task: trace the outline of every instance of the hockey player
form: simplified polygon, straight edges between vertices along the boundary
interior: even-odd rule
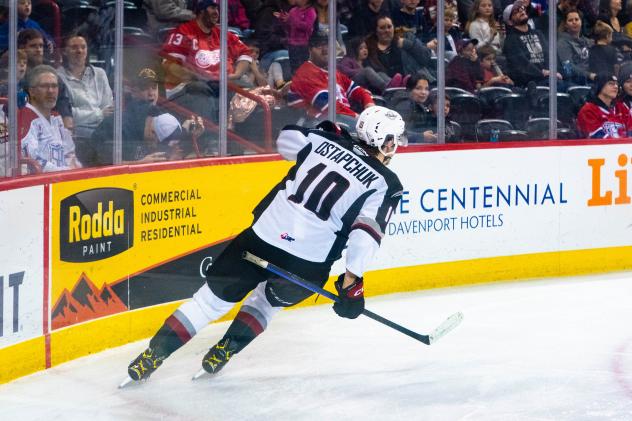
[[[131,362],[127,371],[132,380],[146,380],[167,357],[182,346],[211,321],[218,319],[251,292],[222,339],[203,356],[202,367],[213,375],[264,330],[272,318],[281,308],[294,305],[309,297],[312,293],[242,259],[243,252],[248,251],[322,287],[326,283],[332,263],[340,258],[342,250],[347,246],[346,270],[334,283],[341,300],[332,307],[339,316],[354,319],[364,310],[363,274],[378,248],[386,226],[401,197],[402,186],[397,176],[385,166],[396,152],[398,144],[404,144],[404,122],[399,114],[384,107],[375,106],[362,111],[356,126],[358,137],[357,142],[345,131],[327,120],[314,129],[288,125],[281,132],[277,141],[279,151],[284,158],[297,161],[288,173],[255,208],[253,224],[238,235],[217,258],[206,274],[207,282],[169,317],[151,340],[147,349]]]

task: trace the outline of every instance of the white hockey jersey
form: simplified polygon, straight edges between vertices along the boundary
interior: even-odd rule
[[[43,172],[66,170],[71,168],[68,164],[67,160],[74,156],[74,143],[70,133],[64,126],[61,116],[55,112],[51,114],[50,120],[45,117],[34,107],[30,104],[25,105],[27,106],[18,111],[18,133],[21,143],[21,152],[24,157],[29,157],[38,161],[42,168]]]
[[[295,256],[313,262],[333,262],[340,258],[344,247],[348,245],[346,268],[357,276],[362,276],[378,249],[387,224],[402,195],[402,186],[397,176],[377,159],[369,155],[349,138],[322,130],[309,129],[297,126],[287,126],[281,132],[278,139],[278,150],[285,159],[297,161],[287,175],[259,204],[254,210],[255,220],[252,227],[255,233],[266,242]]]

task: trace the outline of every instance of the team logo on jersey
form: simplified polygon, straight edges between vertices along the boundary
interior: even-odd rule
[[[368,156],[367,152],[360,146],[356,144],[356,145],[353,146],[353,151],[356,155],[363,156]]]
[[[62,200],[60,207],[60,260],[68,262],[87,262],[105,259],[125,251],[133,246],[133,192],[128,190],[115,188],[98,188],[77,193]]]
[[[196,65],[200,67],[205,69],[212,66],[217,65],[220,61],[220,53],[219,49],[211,51],[207,50],[199,50],[195,55],[195,59]]]
[[[296,240],[296,239],[292,237],[287,233],[282,233],[280,236],[280,238],[285,240],[289,242],[292,242]]]
[[[620,130],[624,128],[624,125],[620,123],[614,122],[604,122],[602,127],[603,127],[608,137],[617,138],[621,138]]]

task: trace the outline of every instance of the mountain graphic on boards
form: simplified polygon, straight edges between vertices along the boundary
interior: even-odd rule
[[[79,279],[71,291],[64,289],[53,308],[51,313],[52,329],[57,329],[89,320],[121,312],[127,310],[127,306],[123,302],[113,291],[108,284],[104,283],[101,289],[98,289],[85,273],[82,273]]]

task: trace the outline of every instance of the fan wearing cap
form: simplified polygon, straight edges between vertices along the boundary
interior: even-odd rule
[[[517,85],[524,87],[530,82],[545,83],[549,75],[548,64],[548,43],[541,31],[532,29],[528,23],[529,18],[527,14],[527,1],[518,0],[506,7],[503,13],[503,19],[507,27],[507,33],[502,53],[506,56],[508,75]],[[557,73],[557,78],[562,79],[561,74]]]
[[[605,139],[614,139],[629,137],[632,128],[631,119],[629,114],[622,113],[614,104],[618,94],[618,82],[616,77],[611,73],[599,73],[595,80],[593,95],[582,107],[578,113],[577,126],[580,135],[586,138]]]
[[[171,99],[185,87],[187,83],[198,79],[219,81],[220,55],[220,45],[219,14],[218,4],[212,0],[200,0],[197,4],[195,10],[196,14],[195,18],[175,28],[163,45],[160,54],[164,58],[163,65],[165,72],[165,85],[167,98]],[[230,80],[238,80],[248,68],[253,59],[249,48],[232,32],[228,32],[227,37],[228,52],[227,56],[227,73]]]
[[[457,41],[456,45],[458,54],[455,58],[451,60],[446,69],[446,85],[452,87],[457,87],[473,93],[480,87],[484,78],[482,70],[478,60],[476,46],[479,40],[464,38]]]
[[[329,99],[328,94],[328,36],[316,31],[310,38],[309,43],[310,56],[308,61],[302,64],[294,75],[288,93],[288,105],[298,108],[305,108],[309,116],[318,119],[326,117]],[[369,91],[356,84],[340,71],[336,70],[337,91],[336,112],[347,124],[351,124],[358,115],[352,108],[350,101],[358,103],[365,109],[375,105]]]

